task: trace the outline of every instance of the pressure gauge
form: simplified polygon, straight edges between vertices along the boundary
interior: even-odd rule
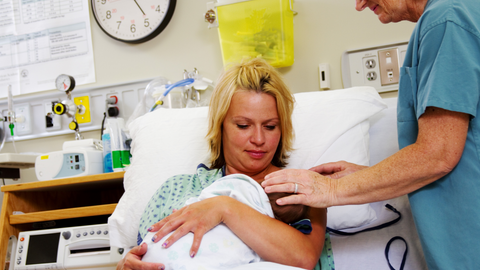
[[[56,78],[55,85],[58,90],[67,92],[67,93],[73,90],[75,86],[75,81],[73,77],[68,75],[62,74]]]

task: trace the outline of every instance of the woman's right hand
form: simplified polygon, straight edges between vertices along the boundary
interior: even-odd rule
[[[143,255],[147,252],[148,246],[145,242],[142,245],[134,247],[130,252],[126,254],[126,255],[117,265],[116,270],[165,270],[165,265],[158,263],[153,263],[145,262],[141,261]]]

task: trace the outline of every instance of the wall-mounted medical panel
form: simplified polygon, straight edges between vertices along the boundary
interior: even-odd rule
[[[372,86],[379,92],[386,92],[398,90],[400,68],[404,60],[408,44],[408,42],[397,43],[365,48],[346,51],[342,54],[342,72],[343,86],[346,88],[357,86]]]
[[[68,134],[72,134],[72,141],[75,137],[75,131],[69,129],[69,125],[73,120],[65,115],[57,115],[52,113],[52,105],[67,98],[64,92],[58,91],[52,92],[42,93],[19,97],[13,97],[13,107],[18,117],[22,113],[28,114],[28,117],[24,117],[23,122],[15,123],[14,140],[16,141]],[[132,114],[137,104],[142,99],[145,88],[152,79],[143,80],[94,88],[74,89],[71,94],[73,99],[79,102],[88,100],[89,113],[89,121],[78,121],[80,132],[96,130],[100,130],[105,110],[109,108],[106,105],[106,99],[115,95],[118,101],[115,105],[118,109],[118,117],[123,117],[126,122]],[[7,115],[8,108],[7,99],[0,101],[0,110],[3,116]],[[11,137],[9,133],[6,140],[11,142]],[[8,123],[5,123],[6,131],[8,134]]]

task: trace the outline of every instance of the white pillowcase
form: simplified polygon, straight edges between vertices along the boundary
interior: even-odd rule
[[[159,109],[136,119],[129,127],[132,140],[132,162],[125,175],[124,181],[125,191],[109,221],[111,246],[128,248],[135,246],[140,218],[146,205],[151,197],[164,181],[173,175],[195,173],[197,165],[208,161],[208,146],[206,140],[208,107],[183,109]],[[296,168],[307,169],[323,163],[343,160],[363,165],[369,164],[369,140],[368,133],[369,125],[368,118],[386,107],[376,90],[370,87],[357,87],[347,89],[322,92],[295,93],[296,102],[293,117],[296,140],[287,168]],[[338,229],[357,227],[370,223],[377,217],[370,205],[366,204],[331,208],[328,212],[328,221],[327,226]],[[343,214],[344,211],[357,213],[356,218],[352,219]],[[339,213],[334,217],[335,212]]]

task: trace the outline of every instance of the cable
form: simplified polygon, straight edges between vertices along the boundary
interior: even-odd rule
[[[392,225],[396,223],[400,220],[402,216],[400,212],[392,206],[390,204],[386,204],[385,207],[393,212],[399,216],[395,219],[388,222],[386,222],[377,226],[372,227],[358,231],[354,232],[346,232],[338,230],[333,229],[329,227],[326,228],[327,231],[334,234],[347,236],[348,235],[354,235],[360,233],[369,231],[378,230]]]
[[[401,264],[399,270],[403,270],[406,262],[406,259],[408,251],[408,245],[406,241],[403,237],[399,236],[396,236],[389,240],[389,241],[386,246],[385,251],[385,256],[390,269],[393,270],[395,270],[395,268],[391,265],[389,257],[389,254],[390,246],[394,241],[399,240],[403,241],[405,244],[405,250],[402,259]]]
[[[104,112],[104,116],[101,124],[101,133],[100,140],[102,140],[104,128],[104,124],[106,119],[106,112]]]
[[[109,105],[117,104],[118,100],[119,99],[115,96],[111,96],[105,100],[105,109],[104,116],[102,120],[101,129],[101,136],[100,140],[102,140],[104,130],[104,126],[107,115],[107,112],[109,108]],[[118,108],[117,110],[117,116],[118,114]],[[110,114],[109,116],[111,116]]]

